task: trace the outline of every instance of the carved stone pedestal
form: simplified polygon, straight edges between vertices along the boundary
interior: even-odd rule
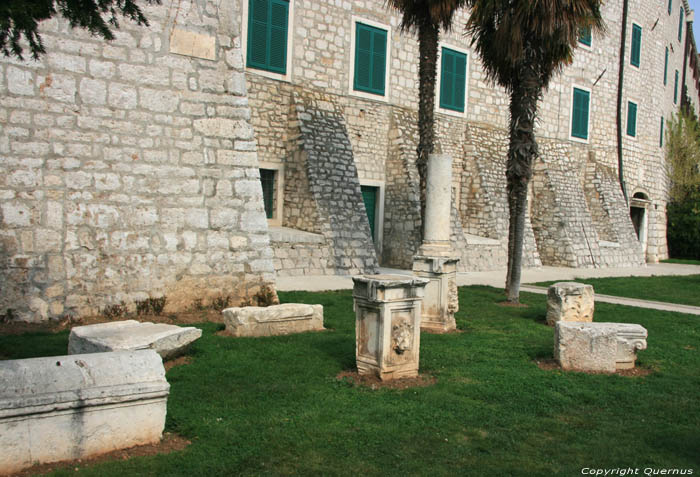
[[[455,313],[459,310],[456,280],[456,274],[458,258],[448,257],[431,257],[416,255],[413,260],[413,272],[415,276],[429,280],[425,288],[425,294],[422,306],[421,330],[436,333],[442,333],[456,330]]]
[[[353,277],[354,286],[353,290],[354,306],[356,317],[356,361],[359,375],[373,374],[384,380],[389,380],[407,377],[414,377],[418,376],[419,362],[421,312],[421,304],[427,280],[415,277],[396,275],[363,275]]]

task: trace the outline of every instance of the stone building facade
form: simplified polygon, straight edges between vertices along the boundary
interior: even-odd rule
[[[122,24],[115,41],[107,43],[54,18],[40,25],[48,53],[37,62],[0,57],[0,317],[35,320],[96,313],[120,302],[132,307],[141,300],[166,296],[166,309],[174,310],[222,297],[245,301],[280,275],[373,272],[379,264],[408,268],[419,243],[418,175],[416,170],[418,50],[416,36],[399,31],[400,15],[386,9],[382,0],[249,0],[164,2],[143,8],[151,27]],[[620,40],[623,28],[621,2],[605,2],[606,34],[581,44],[573,63],[554,79],[542,102],[537,132],[542,150],[532,185],[525,243],[525,264],[579,266],[634,265],[667,257],[665,235],[666,179],[663,163],[663,124],[680,105],[684,86],[693,105],[698,105],[697,50],[687,36],[693,17],[685,0],[629,0],[622,85],[620,89]],[[456,16],[453,31],[442,35],[436,118],[438,151],[453,156],[452,240],[463,271],[504,267],[508,227],[504,169],[507,146],[508,97],[488,81],[462,29],[468,12]],[[621,112],[622,138],[616,135],[618,108]],[[620,188],[620,164],[629,204]],[[441,87],[457,96],[443,99]],[[626,125],[634,110],[634,128]],[[575,108],[577,137],[572,135]]]
[[[93,314],[122,302],[129,307],[149,298],[166,297],[166,310],[183,310],[194,304],[228,296],[234,302],[254,296],[263,286],[274,286],[275,272],[261,193],[257,148],[246,91],[246,79],[240,45],[240,10],[235,2],[208,1],[168,2],[143,9],[151,27],[139,27],[124,20],[113,42],[108,43],[55,18],[40,25],[47,52],[39,61],[1,58],[0,66],[0,317],[32,321]]]
[[[607,27],[605,35],[582,36],[574,61],[554,78],[541,103],[537,131],[540,153],[531,190],[525,247],[525,263],[583,267],[638,265],[666,258],[665,217],[667,181],[664,163],[664,126],[681,104],[682,80],[692,103],[697,104],[697,52],[691,35],[687,54],[685,42],[693,19],[686,1],[628,0],[627,19],[623,22],[623,2],[606,2],[602,8]],[[299,105],[318,104],[318,111],[333,110],[343,145],[349,140],[357,174],[356,195],[349,207],[356,211],[356,200],[368,190],[377,198],[366,202],[373,227],[369,230],[379,264],[407,268],[417,247],[420,228],[415,150],[417,139],[417,91],[418,47],[415,35],[400,31],[400,14],[387,9],[382,1],[244,0],[241,18],[244,57],[251,58],[262,45],[255,35],[261,4],[286,10],[284,39],[275,46],[287,53],[276,69],[246,61],[248,92],[261,161],[275,173],[275,206],[270,218],[276,272],[280,274],[351,271],[317,257],[317,266],[303,266],[310,237],[330,252],[339,245],[336,237],[319,229],[339,209],[325,209],[303,194],[320,187],[299,154],[305,141],[298,142]],[[442,33],[436,99],[437,152],[453,155],[453,245],[461,257],[460,270],[494,269],[505,265],[508,225],[504,167],[507,148],[508,96],[487,80],[479,60],[462,32],[468,13],[462,10],[455,18],[453,32]],[[451,107],[441,95],[441,82],[453,82],[442,69],[449,58],[460,57],[464,63],[463,110]],[[357,78],[368,68],[384,82],[378,89],[368,88]],[[385,69],[369,66],[362,59],[368,47]],[[619,55],[624,22],[624,57]],[[579,115],[585,102],[585,120]],[[336,192],[326,188],[329,199]]]

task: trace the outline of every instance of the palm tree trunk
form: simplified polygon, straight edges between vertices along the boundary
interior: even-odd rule
[[[418,27],[419,45],[419,108],[418,113],[419,143],[417,149],[417,166],[420,182],[421,222],[422,239],[425,235],[424,231],[428,156],[434,152],[435,135],[434,130],[434,116],[435,90],[437,70],[437,62],[439,35],[439,28],[428,19],[421,22]]]
[[[534,65],[528,68],[526,60],[511,92],[510,111],[510,139],[506,172],[509,209],[509,225],[508,266],[506,288],[508,302],[519,303],[519,296],[527,203],[528,184],[532,176],[533,161],[538,154],[538,147],[535,139],[534,130],[538,102],[542,93],[542,85]]]

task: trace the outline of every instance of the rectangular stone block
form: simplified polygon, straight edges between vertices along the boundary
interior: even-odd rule
[[[638,324],[568,322],[560,321],[555,324],[555,333],[554,356],[563,369],[598,372],[614,372],[620,369],[629,369],[634,368],[637,350],[646,349],[647,330]]]
[[[160,440],[164,426],[169,388],[160,356],[153,350],[91,354],[0,361],[0,382],[4,383],[0,391],[0,474],[15,472],[35,464],[89,457],[132,446],[156,443]]]
[[[231,308],[222,311],[227,333],[238,337],[266,336],[283,335],[311,331],[323,331],[323,305],[283,304],[266,307],[253,307]]]
[[[578,322],[592,322],[594,313],[594,291],[591,285],[573,282],[560,282],[552,285],[548,288],[547,299],[547,313],[546,320],[548,325],[553,326],[557,321]]]

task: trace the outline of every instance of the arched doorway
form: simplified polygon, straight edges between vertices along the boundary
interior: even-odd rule
[[[643,192],[636,192],[630,201],[630,216],[638,239],[641,245],[645,257],[646,257],[647,243],[647,239],[648,209],[651,202],[647,194]]]

